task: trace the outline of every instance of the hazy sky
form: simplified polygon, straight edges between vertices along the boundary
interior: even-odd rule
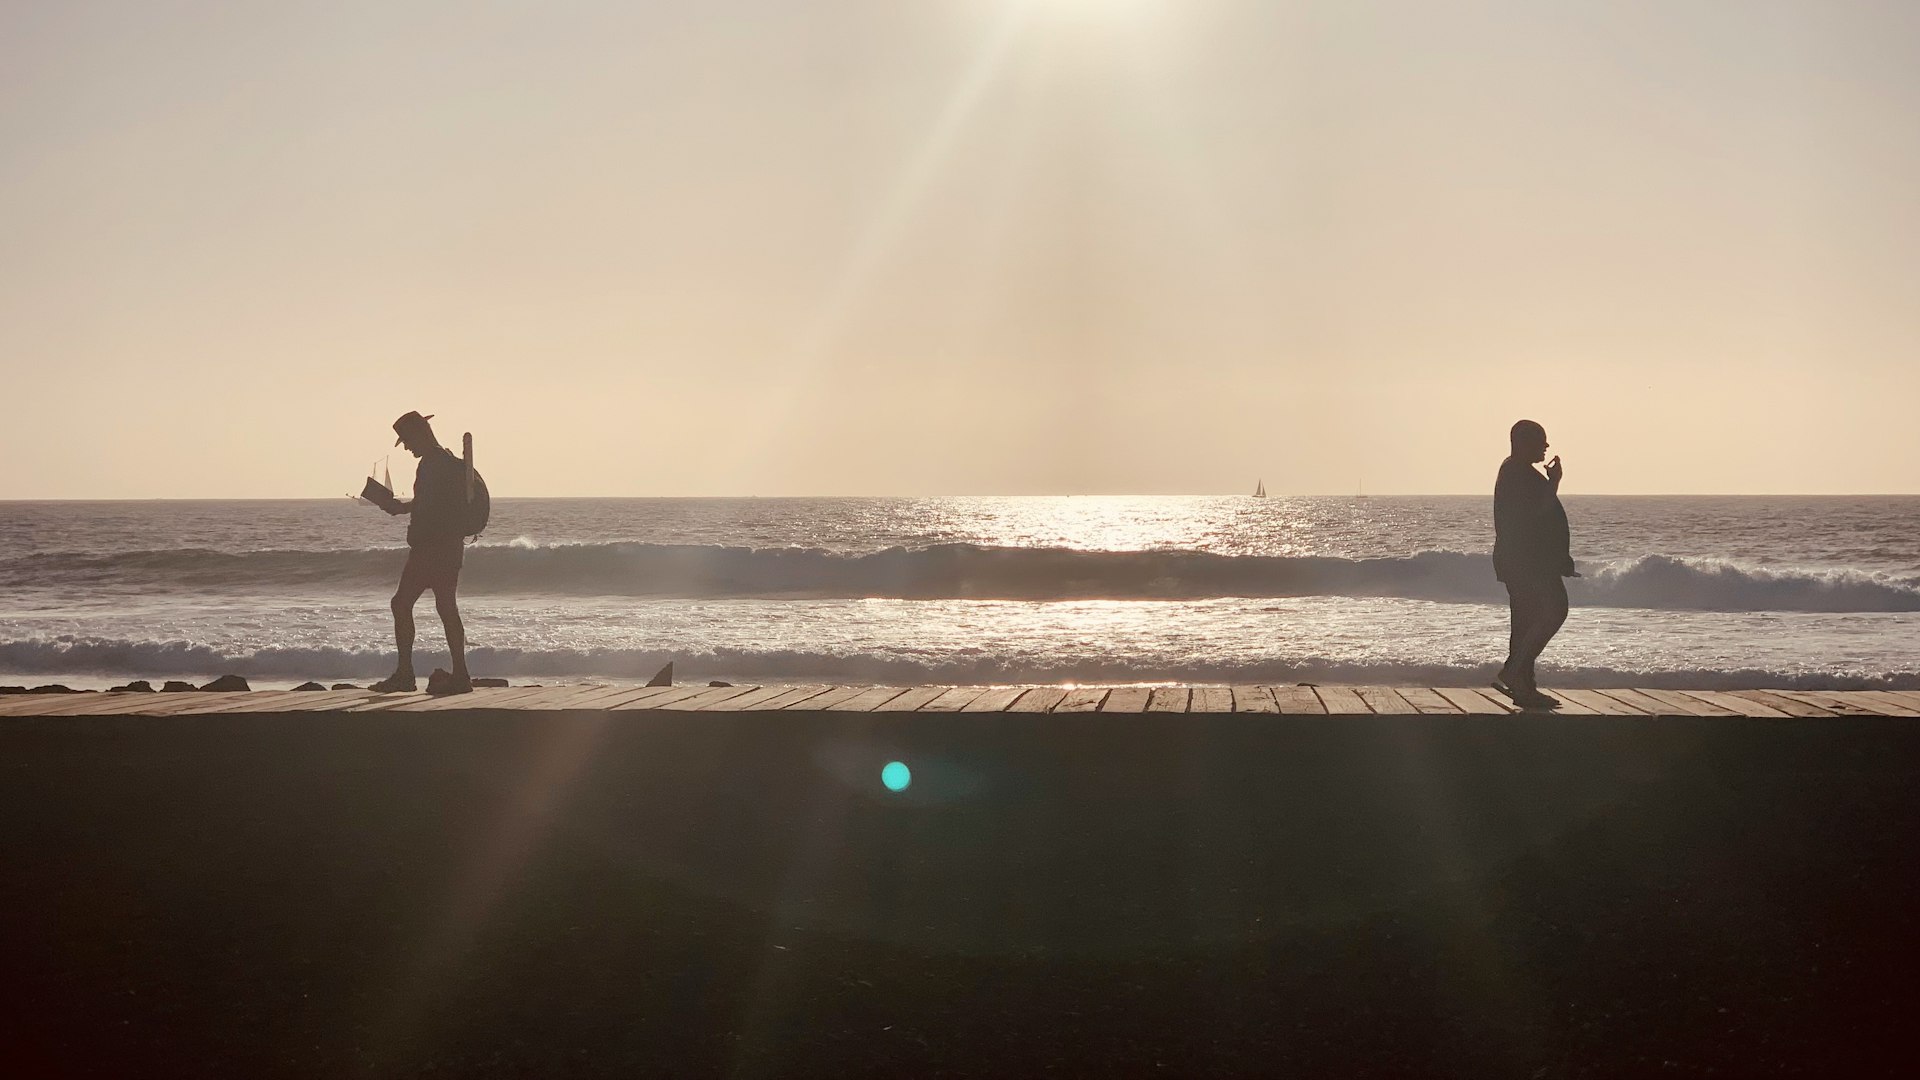
[[[1915,492],[1920,480],[1920,5],[1909,0],[1484,0],[723,0],[11,3],[0,7],[0,497],[328,496],[354,489],[406,408],[439,414],[448,443],[471,430],[495,495],[881,494],[1249,491],[1420,493],[1488,491],[1513,418],[1546,422],[1574,492]]]

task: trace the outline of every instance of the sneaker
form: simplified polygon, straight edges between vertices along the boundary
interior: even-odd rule
[[[1512,697],[1515,703],[1524,709],[1557,709],[1562,704],[1560,700],[1542,692],[1535,688],[1524,688],[1513,693]]]
[[[1504,664],[1491,680],[1492,688],[1512,699],[1516,694],[1525,694],[1532,686],[1531,679],[1514,675],[1508,666]]]
[[[412,674],[404,675],[397,673],[371,685],[368,689],[378,693],[413,692],[417,689],[416,678]]]
[[[473,689],[470,678],[455,675],[443,669],[435,669],[429,676],[427,684],[427,694],[441,696],[470,693]]]

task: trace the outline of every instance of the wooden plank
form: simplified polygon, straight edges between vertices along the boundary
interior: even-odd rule
[[[780,707],[787,711],[833,711],[836,706],[857,696],[871,688],[861,686],[830,686],[823,692],[796,702],[790,702]]]
[[[1152,687],[1120,687],[1112,690],[1100,707],[1101,713],[1133,714],[1144,712],[1151,699]]]
[[[796,688],[790,684],[776,684],[762,687],[714,701],[691,711],[716,712],[756,711],[768,708],[778,708],[776,704]],[[824,685],[809,688],[815,693],[824,690]]]
[[[572,711],[590,707],[592,702],[601,701],[621,697],[631,697],[633,692],[644,688],[637,684],[629,683],[603,683],[575,687],[565,706]]]
[[[1683,696],[1726,711],[1728,715],[1750,718],[1788,718],[1790,714],[1774,707],[1724,691],[1706,690],[1675,691]]]
[[[1737,715],[1733,710],[1675,691],[1655,688],[1636,688],[1637,694],[1659,701],[1673,715],[1712,717],[1723,717]]]
[[[1270,688],[1260,686],[1235,686],[1230,689],[1234,712],[1251,713],[1278,714],[1279,707]]]
[[[1574,716],[1626,715],[1626,707],[1610,698],[1602,698],[1607,704],[1608,712],[1603,712],[1576,699],[1568,697],[1564,691],[1555,690],[1549,693],[1559,703],[1550,709],[1515,707],[1517,712],[1531,716],[1551,715]],[[1511,703],[1508,699],[1490,688],[1486,692],[1487,696]]]
[[[958,712],[986,692],[984,687],[950,687],[938,696],[920,707],[917,711],[924,712]]]
[[[758,687],[749,691],[714,700],[698,707],[682,706],[690,711],[717,712],[758,711],[785,697],[795,687],[791,684],[773,684]]]
[[[983,712],[1001,712],[1007,709],[1027,691],[1026,687],[995,687],[989,689],[964,707],[961,711],[970,713]]]
[[[51,716],[180,715],[189,711],[202,712],[224,707],[231,708],[244,703],[264,704],[295,692],[289,691],[250,691],[246,692],[178,692],[174,693],[104,692],[72,697],[41,696],[42,701],[50,699],[63,705],[57,710],[37,714]]]
[[[648,711],[673,707],[679,703],[709,692],[713,688],[695,684],[653,688],[656,693],[636,697],[609,707],[609,711]]]
[[[1661,701],[1679,717],[1739,717],[1741,709],[1732,709],[1715,701],[1709,701],[1674,690],[1662,690],[1641,686],[1640,694]]]
[[[1394,688],[1381,686],[1361,686],[1352,688],[1373,713],[1385,715],[1417,715],[1417,709]]]
[[[1061,687],[1038,687],[1025,691],[1006,711],[1017,713],[1036,713],[1043,714],[1052,711],[1067,695],[1067,690]]]
[[[1840,692],[1784,690],[1770,692],[1778,696],[1784,696],[1824,708],[1837,715],[1850,716],[1877,716],[1883,714],[1877,706],[1857,699],[1852,694]]]
[[[699,712],[710,706],[761,689],[757,684],[744,684],[734,686],[705,688],[688,697],[671,701],[657,707],[663,711],[684,712]]]
[[[108,699],[93,707],[99,708],[111,705],[117,699],[134,697],[134,692],[117,693],[83,693],[73,694],[11,694],[0,698],[0,717],[14,716],[29,717],[61,715],[61,710],[81,709],[92,703],[91,699]],[[162,696],[157,694],[139,694],[142,698]],[[81,699],[90,699],[84,703]]]
[[[1430,688],[1414,687],[1400,689],[1400,695],[1422,715],[1459,715],[1461,711],[1449,700]]]
[[[1900,700],[1920,706],[1920,691],[1902,690],[1900,691],[1883,691],[1883,693],[1887,693]]]
[[[1576,703],[1592,711],[1594,715],[1615,716],[1640,716],[1648,714],[1637,707],[1591,689],[1554,689],[1550,694],[1564,701]]]
[[[179,707],[167,710],[164,715],[172,716],[201,715],[225,712],[272,711],[267,706],[291,691],[251,691],[236,692],[196,694],[192,702],[182,702]]]
[[[1191,701],[1192,691],[1186,687],[1158,687],[1152,688],[1144,711],[1183,713],[1187,712]]]
[[[1338,686],[1332,687],[1321,686],[1314,689],[1322,704],[1326,713],[1330,715],[1358,715],[1372,713],[1366,702],[1358,693],[1355,688]]]
[[[1197,687],[1193,689],[1189,709],[1192,713],[1217,714],[1233,713],[1234,709],[1233,695],[1228,687]]]
[[[554,685],[498,688],[494,687],[477,688],[466,694],[429,695],[426,703],[409,703],[405,706],[397,707],[397,711],[467,711],[483,709],[517,710],[524,706],[544,710],[544,703],[552,702],[571,694],[573,687]]]
[[[949,688],[936,686],[906,688],[902,693],[873,708],[871,712],[914,712],[945,694]]]
[[[1856,691],[1847,693],[1849,697],[1871,705],[1880,711],[1881,715],[1904,717],[1920,717],[1920,701],[1910,702],[1903,700],[1896,694],[1886,691]]]
[[[484,690],[493,695],[489,700],[488,708],[498,707],[510,711],[553,712],[567,709],[587,690],[605,690],[604,686],[584,686],[576,684],[552,685],[530,688],[527,694],[507,697],[515,688],[477,688],[474,693],[480,693]]]
[[[677,688],[671,687],[649,687],[638,685],[630,685],[620,688],[618,692],[593,702],[590,707],[592,711],[609,711],[661,696]]]
[[[1491,716],[1508,715],[1518,711],[1516,706],[1496,692],[1465,688],[1435,688],[1434,692],[1456,707],[1462,714],[1480,716]]]
[[[1817,705],[1763,690],[1737,690],[1729,692],[1734,696],[1784,712],[1790,716],[1806,718],[1832,717],[1835,713]]]
[[[1300,685],[1273,686],[1270,689],[1279,713],[1289,715],[1327,715],[1328,710],[1312,687]]]
[[[46,715],[44,711],[77,695],[28,694],[8,694],[0,697],[0,718],[15,716],[35,716]]]
[[[1677,710],[1670,704],[1646,695],[1634,689],[1620,688],[1607,688],[1597,692],[1652,716],[1692,715],[1689,713]]]
[[[29,710],[20,715],[125,716],[182,716],[253,712],[274,713],[304,711],[348,711],[373,699],[369,691],[287,691],[141,693],[129,692],[85,695],[85,701],[75,701],[68,695],[19,695],[58,702],[62,707],[59,713],[47,713]]]
[[[872,711],[899,697],[907,691],[905,687],[869,687],[841,704],[836,711],[854,713]]]
[[[643,695],[658,696],[661,691],[669,688],[657,687],[647,687],[637,684],[627,684],[618,686],[611,686],[591,694],[582,693],[566,702],[566,708],[571,711],[605,711],[617,704],[637,700]]]
[[[701,710],[705,712],[755,712],[778,711],[789,705],[801,703],[830,689],[831,685],[808,683],[765,687],[755,692],[731,698]]]
[[[180,692],[150,695],[158,700],[123,705],[99,699],[90,709],[82,705],[84,712],[74,711],[65,715],[125,715],[172,716],[179,715],[188,710],[224,703],[231,704],[234,694],[219,692]],[[101,707],[111,705],[111,711],[101,711]],[[88,695],[97,700],[100,695]]]
[[[398,705],[437,700],[420,691],[377,694],[346,705],[340,711],[351,713],[386,712]]]
[[[553,688],[552,694],[528,699],[517,699],[512,708],[531,711],[564,711],[587,710],[598,708],[596,703],[623,696],[631,696],[632,686],[617,686],[606,684],[588,684]]]
[[[400,712],[447,711],[467,711],[500,709],[522,700],[556,696],[556,692],[565,688],[538,686],[537,687],[479,688],[465,694],[427,695],[422,692],[421,698],[395,704],[388,708],[374,711]]]
[[[788,713],[823,713],[834,706],[865,691],[867,686],[830,686],[818,694],[811,694],[796,701],[788,701],[779,708]]]
[[[275,711],[298,712],[337,712],[372,699],[375,695],[367,690],[344,690],[340,691],[314,691],[304,692],[304,697],[279,706]]]
[[[203,692],[182,693],[96,692],[69,694],[32,694],[10,695],[0,699],[0,716],[43,717],[82,715],[117,715],[160,706],[177,709],[185,698],[214,700],[226,695]]]
[[[757,711],[771,711],[784,710],[791,706],[807,707],[813,699],[836,688],[829,684],[808,683],[790,687],[787,693],[761,705]]]
[[[1110,692],[1107,688],[1084,687],[1070,690],[1052,711],[1056,713],[1098,712]]]
[[[228,694],[229,698],[259,699],[250,701],[234,701],[224,705],[217,703],[194,710],[190,715],[196,715],[256,712],[265,713],[288,713],[322,711],[334,711],[366,699],[369,693],[365,691],[285,691],[284,695],[265,701],[258,693]]]
[[[435,700],[466,698],[469,704],[455,705],[449,701],[448,708],[499,708],[511,710],[549,711],[557,707],[562,702],[578,696],[582,690],[601,688],[578,684],[507,687],[479,687],[464,695],[436,695]],[[470,704],[475,701],[484,701],[484,705]],[[425,681],[421,680],[421,690],[425,691]]]

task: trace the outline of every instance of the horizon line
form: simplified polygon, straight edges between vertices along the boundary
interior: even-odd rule
[[[669,500],[706,499],[718,500],[835,499],[1108,498],[1258,498],[1244,493],[1151,491],[1145,492],[1099,491],[1095,492],[898,494],[894,493],[785,494],[517,495],[493,495],[495,502],[528,501]],[[304,496],[184,495],[180,496],[138,496],[0,497],[0,503],[252,502],[324,502],[357,497],[348,495]],[[1920,498],[1920,492],[1884,491],[1835,492],[1680,492],[1587,491],[1566,493],[1563,498],[1615,497],[1627,498]],[[1491,492],[1320,493],[1268,493],[1266,499],[1340,499],[1355,500],[1426,498],[1491,498]]]

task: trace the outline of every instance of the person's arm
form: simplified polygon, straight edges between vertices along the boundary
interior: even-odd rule
[[[410,503],[398,499],[382,485],[370,479],[361,496],[391,515],[409,514],[411,508]]]
[[[1552,526],[1562,546],[1568,544],[1567,522],[1564,509],[1560,503],[1557,494],[1565,471],[1559,456],[1555,455],[1546,465],[1548,503]],[[1562,577],[1581,577],[1568,550],[1561,558],[1559,572]]]

